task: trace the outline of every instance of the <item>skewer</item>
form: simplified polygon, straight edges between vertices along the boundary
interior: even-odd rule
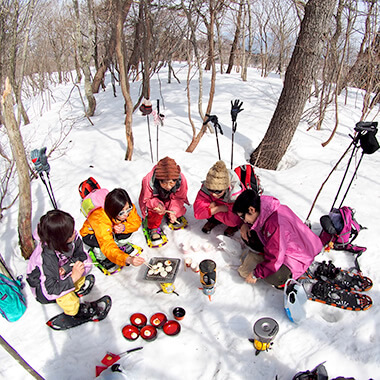
[[[87,262],[89,263],[84,263],[85,266],[89,266],[94,265],[94,262]],[[74,263],[70,263],[70,266],[74,266],[76,264]]]
[[[153,270],[153,266],[150,264],[146,262],[144,262],[144,266],[145,264],[148,268]]]

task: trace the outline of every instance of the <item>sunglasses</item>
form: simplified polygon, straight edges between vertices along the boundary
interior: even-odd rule
[[[218,195],[222,193],[222,192],[226,190],[215,190],[207,189],[210,193],[217,194]]]
[[[159,180],[159,182],[166,185],[167,184],[175,184],[177,181],[177,179],[173,179],[169,180]]]
[[[132,210],[133,208],[131,207],[126,210],[122,210],[118,213],[118,217],[123,217],[124,215],[128,216]]]

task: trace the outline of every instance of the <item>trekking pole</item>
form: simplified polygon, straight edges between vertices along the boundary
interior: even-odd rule
[[[206,114],[207,118],[206,121],[204,121],[203,125],[205,125],[209,122],[212,122],[214,126],[215,130],[216,139],[218,154],[219,160],[221,160],[220,150],[219,146],[218,133],[218,128],[220,132],[223,136],[223,131],[219,123],[218,124],[218,119],[216,115],[212,115]]]
[[[54,209],[58,209],[54,195],[49,175],[50,170],[50,166],[48,163],[46,153],[46,146],[40,150],[36,149],[31,152],[31,158],[36,170],[45,186]],[[47,176],[47,182],[44,177],[44,173]]]
[[[316,201],[320,194],[324,186],[332,174],[336,169],[345,156],[351,148],[351,146],[355,144],[354,151],[357,146],[359,139],[364,153],[369,154],[373,153],[379,149],[379,144],[376,139],[377,128],[378,122],[362,122],[357,123],[354,128],[357,133],[358,134],[354,137],[351,136],[352,140],[350,144],[346,150],[343,154],[339,159],[322,184],[312,204],[311,208],[307,217],[305,223],[310,223],[309,218],[315,205]],[[334,201],[333,206],[334,206],[336,200],[343,182],[342,181],[336,197]],[[353,152],[349,161],[350,163],[353,156],[354,152]],[[347,166],[343,181],[346,174],[348,167]]]
[[[332,205],[330,211],[332,211],[336,202],[343,185],[344,182],[350,166],[351,166],[352,158],[356,155],[359,148],[357,144],[359,135],[357,135],[353,140],[352,145],[353,143],[354,147],[351,153],[351,155],[348,162],[342,179],[336,195]],[[343,201],[353,180],[353,177],[348,187],[344,196]],[[356,169],[354,173],[354,177],[355,176],[357,169]],[[360,158],[359,165],[361,161],[361,159]]]
[[[159,159],[159,123],[156,122],[156,147],[157,159],[157,163]],[[159,99],[157,99],[157,117],[159,114]]]
[[[152,145],[150,128],[149,117],[149,116],[152,112],[152,105],[149,99],[144,99],[140,107],[139,108],[143,115],[143,116],[147,116],[147,120],[148,132],[150,148],[152,164],[154,162],[153,155]]]
[[[149,115],[146,115],[147,119],[148,132],[149,138],[150,150],[152,163],[154,162],[153,155],[152,145],[151,136],[150,128]]]
[[[160,113],[159,99],[157,99],[157,110],[155,113],[153,110],[154,121],[156,125],[157,129],[157,162],[159,159],[159,148],[158,150],[159,144],[159,127],[164,125],[163,121],[165,116],[164,115]]]
[[[244,110],[240,107],[244,104],[238,99],[237,99],[233,102],[231,99],[231,108],[232,128],[232,136],[231,155],[231,169],[233,169],[233,157],[234,139],[234,135],[236,131],[237,127],[237,123],[236,121],[238,113]]]

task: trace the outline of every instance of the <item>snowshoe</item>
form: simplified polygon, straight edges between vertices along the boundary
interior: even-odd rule
[[[154,230],[149,230],[147,227],[147,219],[145,218],[143,222],[143,231],[148,247],[153,248],[159,248],[166,244],[168,240],[166,236],[161,229],[162,228],[158,228],[156,231],[153,231],[157,234],[157,238],[156,236],[152,236],[152,231]]]
[[[109,312],[112,305],[112,302],[110,297],[106,295],[102,297],[96,301],[89,303],[85,304],[81,304],[78,314],[75,316],[70,316],[66,314],[62,313],[57,315],[49,320],[46,324],[51,328],[55,330],[66,330],[80,325],[89,322],[98,322],[106,318]]]
[[[85,281],[81,288],[76,292],[76,294],[78,297],[82,297],[88,294],[89,294],[93,287],[95,282],[95,276],[92,274],[90,274],[85,277]]]
[[[288,317],[291,322],[298,323],[306,317],[304,306],[308,298],[302,284],[293,279],[290,279],[286,281],[284,289],[284,305],[285,311]]]
[[[334,285],[326,281],[309,279],[304,279],[299,282],[301,282],[307,294],[309,300],[315,301],[343,309],[355,311],[361,311],[368,310],[372,305],[372,300],[369,296],[353,291],[349,291],[341,289],[337,289]]]
[[[120,245],[119,248],[128,255],[133,257],[138,256],[143,252],[143,249],[140,247],[129,242],[127,242],[123,245]]]
[[[115,264],[105,257],[99,248],[93,247],[95,248],[90,248],[88,252],[95,266],[101,270],[105,275],[112,275],[118,272],[123,268]],[[100,254],[101,255],[105,258],[104,259],[100,258]]]
[[[373,285],[372,280],[369,278],[361,275],[361,274],[335,267],[330,260],[327,264],[325,260],[322,262],[316,262],[312,263],[306,273],[309,278],[318,280],[322,280],[331,283],[335,287],[339,289],[358,291],[358,292],[367,291],[371,289]]]
[[[177,222],[173,223],[171,223],[168,219],[167,222],[168,226],[171,230],[175,230],[184,229],[188,226],[188,222],[186,218],[184,216],[180,216],[182,217],[177,218]]]

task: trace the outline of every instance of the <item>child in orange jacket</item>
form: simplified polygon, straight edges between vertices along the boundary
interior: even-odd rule
[[[132,257],[120,249],[116,241],[124,240],[129,238],[133,232],[137,231],[141,224],[141,219],[137,212],[135,205],[132,203],[128,194],[124,189],[116,188],[107,194],[104,201],[104,206],[96,208],[89,214],[80,231],[84,243],[91,247],[99,247],[104,256],[113,263],[120,266],[130,265],[137,266],[142,265],[145,260],[140,256]]]

